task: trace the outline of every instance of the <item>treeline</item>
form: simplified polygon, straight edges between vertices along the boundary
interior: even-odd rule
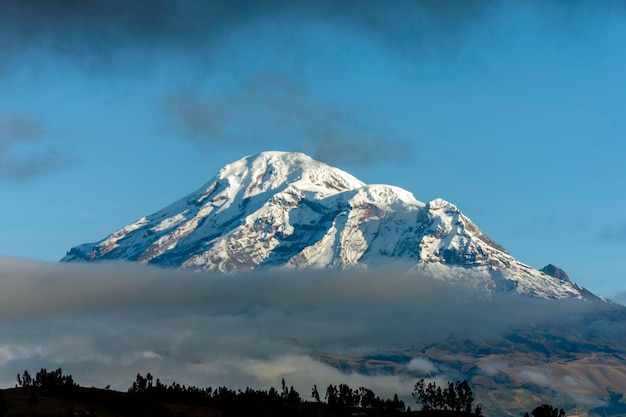
[[[226,387],[211,388],[203,388],[181,385],[175,382],[167,386],[149,373],[145,377],[139,373],[128,391],[129,395],[146,400],[201,405],[223,410],[233,411],[237,414],[253,413],[257,415],[266,412],[273,415],[278,412],[296,409],[304,402],[299,392],[282,380],[280,390],[272,387],[268,390],[256,390],[248,387],[244,390],[233,390]],[[372,390],[365,387],[354,389],[345,384],[331,385],[327,387],[324,397],[324,403],[316,385],[312,388],[311,399],[318,404],[323,404],[331,411],[338,412],[357,409],[367,409],[385,411],[405,411],[405,403],[398,398],[396,393],[392,399],[383,399],[376,395]]]
[[[38,396],[41,395],[45,396],[66,397],[70,396],[75,393],[78,386],[74,381],[72,375],[64,375],[60,368],[49,372],[45,369],[41,369],[33,378],[26,369],[21,375],[17,373],[17,380],[18,384],[28,396],[28,402],[33,405],[38,403]]]
[[[174,403],[208,407],[217,409],[226,415],[287,415],[289,410],[293,409],[303,401],[293,387],[288,388],[283,380],[282,389],[278,390],[273,387],[268,390],[256,390],[248,387],[244,390],[233,390],[224,386],[215,388],[210,387],[202,388],[191,385],[187,386],[174,382],[168,385],[162,383],[159,378],[155,379],[149,372],[145,377],[139,373],[128,391],[128,397],[139,403]]]
[[[416,383],[412,394],[416,399],[417,403],[421,405],[421,410],[427,411],[436,410],[462,412],[470,414],[472,413],[478,416],[482,416],[482,408],[477,405],[472,411],[472,405],[474,400],[472,391],[467,381],[457,381],[456,383],[448,382],[447,387],[443,388],[432,382],[427,385],[423,378]]]
[[[118,415],[144,417],[186,417],[184,412],[172,411],[171,404],[206,407],[219,411],[222,416],[342,416],[356,413],[371,415],[388,416],[411,411],[396,395],[391,399],[382,399],[367,387],[351,388],[347,384],[329,385],[321,395],[315,384],[311,391],[310,400],[306,399],[283,379],[280,388],[233,390],[226,387],[202,388],[191,385],[187,386],[174,382],[168,385],[155,378],[149,373],[144,376],[138,372],[135,380],[125,393],[107,389],[83,388],[76,384],[71,375],[64,375],[60,368],[54,371],[42,369],[33,376],[27,371],[17,375],[17,385],[24,393],[30,406],[37,406],[40,396],[65,399],[89,406],[90,411],[81,415],[96,417],[98,408],[105,409]],[[422,379],[415,384],[412,395],[420,412],[427,416],[462,415],[478,417],[482,416],[481,406],[473,406],[474,400],[472,391],[467,381],[449,382],[444,388]],[[545,404],[533,409],[532,417],[564,417],[565,411]],[[0,417],[7,416],[8,406],[0,390]],[[72,408],[66,414],[77,415]],[[524,417],[529,417],[527,412]]]
[[[361,387],[354,389],[345,384],[329,385],[322,398],[316,385],[311,391],[311,399],[303,399],[300,393],[292,386],[288,386],[283,378],[280,389],[272,387],[267,390],[259,390],[251,388],[235,390],[223,386],[215,388],[180,385],[177,381],[166,385],[149,373],[144,376],[139,372],[126,393],[104,389],[84,388],[75,383],[71,375],[65,375],[60,368],[54,371],[42,369],[33,376],[27,371],[17,375],[17,385],[24,393],[30,406],[37,406],[41,397],[61,398],[87,405],[91,409],[84,416],[96,417],[98,409],[105,409],[120,415],[132,416],[171,417],[186,417],[185,413],[172,411],[168,405],[177,404],[205,407],[217,410],[224,416],[312,416],[327,415],[336,416],[349,415],[356,410],[367,411],[372,415],[392,415],[397,412],[405,412],[405,404],[396,395],[391,399],[382,399],[369,388]],[[0,417],[6,416],[7,405],[0,390]],[[76,415],[73,410],[67,410],[66,414]]]
[[[329,385],[326,391],[325,399],[330,408],[351,409],[359,407],[367,409],[369,408],[388,411],[405,411],[405,403],[398,398],[397,394],[394,394],[394,398],[385,400],[380,398],[370,389],[363,387],[356,389],[351,389],[347,384],[339,384],[339,386]],[[321,402],[316,386],[313,387],[312,396],[317,402]]]

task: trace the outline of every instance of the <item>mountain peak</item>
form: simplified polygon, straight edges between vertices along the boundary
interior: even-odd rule
[[[460,210],[453,204],[445,200],[440,198],[435,199],[430,201],[427,205],[429,210],[442,210],[453,213],[460,213]]]
[[[566,272],[563,270],[552,264],[548,264],[540,270],[542,272],[548,275],[563,281],[570,282],[570,280]]]
[[[303,153],[291,152],[267,151],[252,156],[248,156],[229,164],[222,168],[217,176],[217,180],[225,180],[232,186],[241,186],[245,188],[243,198],[248,198],[258,194],[270,191],[283,191],[288,185],[300,190],[312,193],[313,198],[319,199],[338,192],[360,188],[365,184],[346,172],[315,160]]]
[[[257,155],[248,156],[224,166],[213,179],[196,191],[165,208],[118,230],[98,242],[80,245],[71,249],[61,261],[76,262],[118,259],[171,267],[215,270],[224,272],[271,268],[369,268],[394,263],[409,265],[413,271],[425,270],[430,274],[445,280],[463,280],[488,291],[513,292],[547,298],[589,298],[588,294],[570,282],[543,273],[519,262],[487,236],[453,204],[442,199],[435,199],[426,204],[416,200],[410,192],[396,186],[379,184],[367,185],[346,172],[315,160],[302,153],[288,152],[264,152]]]

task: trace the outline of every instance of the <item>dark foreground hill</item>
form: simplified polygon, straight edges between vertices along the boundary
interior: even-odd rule
[[[345,384],[329,385],[321,396],[316,385],[311,391],[310,401],[305,401],[293,387],[288,387],[283,379],[281,389],[257,390],[249,388],[235,391],[225,387],[205,388],[181,385],[175,382],[169,385],[162,384],[150,374],[143,376],[139,373],[127,392],[105,389],[80,387],[70,375],[64,375],[60,368],[55,371],[40,370],[33,378],[26,370],[22,375],[18,374],[15,388],[0,390],[0,417],[17,416],[120,417],[206,417],[273,416],[315,417],[370,416],[467,417],[479,417],[503,414],[501,410],[484,413],[481,405],[476,405],[472,389],[467,381],[449,382],[441,386],[421,379],[414,384],[412,405],[419,410],[415,412],[395,395],[393,399],[381,399],[370,389],[363,387],[353,389]],[[592,409],[588,415],[613,416],[622,416],[626,414],[626,406],[622,401],[623,395],[612,391],[605,406]],[[568,415],[579,415],[573,410],[558,409],[549,404],[537,405],[530,413],[524,412],[523,417],[564,417]],[[505,416],[519,414],[504,411]]]
[[[481,405],[475,405],[472,390],[466,380],[441,386],[421,379],[415,384],[413,396],[420,411],[412,411],[395,394],[393,399],[381,399],[370,389],[363,387],[353,389],[344,384],[329,385],[321,397],[316,385],[312,388],[311,401],[305,401],[293,387],[288,387],[283,379],[281,389],[255,390],[250,388],[235,391],[225,387],[213,388],[201,388],[174,383],[165,385],[148,373],[145,377],[139,374],[127,392],[104,389],[80,387],[70,375],[64,375],[60,369],[49,372],[43,368],[33,377],[27,371],[17,375],[17,384],[15,388],[0,390],[0,417],[13,416],[48,416],[93,417],[97,416],[160,417],[269,416],[359,416],[387,416],[416,415],[422,417],[483,417]],[[535,408],[532,412],[533,417],[564,417],[566,412],[545,404]],[[613,399],[618,400],[622,397],[615,395]]]
[[[393,399],[382,399],[366,388],[353,389],[344,384],[337,386],[330,385],[326,390],[323,402],[315,385],[312,391],[313,402],[304,401],[293,386],[288,387],[283,379],[281,389],[257,390],[249,388],[235,391],[226,387],[208,388],[181,385],[175,382],[165,385],[148,373],[145,377],[139,374],[126,393],[108,389],[86,388],[78,386],[71,375],[64,375],[60,368],[50,372],[43,368],[33,376],[27,371],[18,375],[16,388],[0,391],[0,416],[97,416],[178,417],[191,416],[335,416],[352,415],[357,409],[361,415],[384,416],[393,416],[406,411],[405,404],[395,395]],[[466,402],[456,401],[457,408],[466,403],[469,410],[474,399],[465,390]],[[453,385],[451,392],[456,390]],[[466,382],[463,387],[468,387]]]
[[[38,395],[35,401],[20,388],[5,389],[3,392],[7,407],[1,416],[39,416],[114,417],[118,416],[133,417],[201,417],[236,416],[300,416],[304,417],[331,416],[352,416],[355,408],[334,408],[325,403],[308,402],[288,403],[280,401],[273,402],[251,393],[232,393],[232,398],[215,401],[215,404],[204,404],[191,400],[178,402],[140,396],[111,390],[80,387],[71,395],[50,394],[46,395]],[[366,416],[389,416],[406,415],[406,413],[394,410],[367,408],[359,410],[359,414]]]

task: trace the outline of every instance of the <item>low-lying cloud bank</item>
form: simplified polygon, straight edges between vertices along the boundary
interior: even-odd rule
[[[225,385],[234,388],[279,386],[281,378],[305,395],[315,383],[320,388],[330,383],[347,383],[352,386],[368,386],[381,395],[409,395],[417,377],[433,378],[441,381],[462,377],[460,371],[439,366],[420,354],[420,349],[451,336],[486,339],[501,336],[516,326],[527,324],[573,323],[590,309],[589,303],[546,301],[507,296],[481,297],[461,287],[451,287],[423,276],[408,275],[399,271],[308,272],[300,271],[221,275],[159,269],[132,264],[73,265],[40,263],[0,258],[0,386],[15,385],[14,375],[24,370],[61,367],[82,385],[105,386],[126,390],[138,372],[150,372],[166,383],[174,381],[201,386]],[[407,359],[398,361],[396,372],[390,373],[380,369],[341,371],[329,364],[334,360],[347,360],[399,353]]]

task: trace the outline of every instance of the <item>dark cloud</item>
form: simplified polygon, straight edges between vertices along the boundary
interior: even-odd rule
[[[251,0],[229,1],[198,1],[139,0],[131,2],[117,0],[66,0],[60,1],[32,0],[5,0],[0,6],[0,33],[4,43],[3,55],[6,60],[26,49],[41,48],[82,60],[96,59],[101,64],[113,60],[122,65],[121,57],[129,58],[128,51],[142,56],[172,52],[187,54],[210,47],[224,36],[256,21],[263,21],[273,25],[295,25],[311,21],[323,21],[354,28],[363,35],[381,35],[390,40],[390,44],[397,44],[405,37],[418,35],[419,43],[425,43],[434,37],[425,35],[435,30],[445,37],[457,32],[464,22],[471,21],[488,8],[488,2],[446,1],[394,2],[390,3],[350,1],[338,2],[327,0],[292,3],[284,0],[272,0],[261,2]]]
[[[553,239],[558,235],[558,231],[562,221],[559,217],[558,213],[553,210],[548,213],[541,212],[533,216],[531,220],[516,228],[514,232],[516,236],[520,237],[531,236],[540,236],[545,239]]]
[[[238,91],[225,97],[202,99],[196,92],[188,91],[168,94],[164,100],[165,110],[172,127],[183,136],[207,145],[223,144],[248,149],[255,146],[264,149],[282,148],[288,143],[292,150],[306,152],[323,161],[331,163],[368,164],[378,160],[402,160],[411,154],[409,144],[389,139],[377,134],[375,128],[356,118],[336,104],[321,102],[308,95],[302,87],[286,77],[274,75],[266,75],[252,78]]]
[[[364,128],[361,135],[356,134],[347,136],[331,135],[321,138],[315,142],[313,155],[319,159],[328,163],[332,163],[354,165],[368,165],[380,161],[400,161],[411,157],[412,153],[411,147],[408,143],[387,140],[382,137],[371,137]]]
[[[457,49],[469,38],[468,32],[503,11],[515,8],[535,9],[539,15],[548,16],[553,26],[562,27],[569,33],[581,23],[592,21],[591,17],[624,10],[623,2],[569,1],[539,1],[523,3],[503,1],[422,0],[417,2],[403,2],[307,0],[296,3],[284,0],[268,0],[261,2],[252,0],[224,1],[212,0],[204,1],[136,0],[131,2],[119,0],[4,0],[0,5],[0,37],[3,47],[1,54],[8,61],[31,48],[47,50],[83,61],[121,65],[129,58],[135,64],[143,62],[147,56],[156,56],[169,53],[192,54],[211,48],[233,32],[257,22],[280,27],[295,26],[310,22],[325,22],[352,30],[362,36],[382,39],[389,48],[397,48],[405,53],[412,53],[426,48],[444,53]]]
[[[184,134],[215,144],[239,145],[247,151],[251,143],[260,145],[258,150],[272,149],[283,142],[273,136],[291,140],[293,150],[302,150],[330,163],[368,164],[380,159],[396,160],[411,154],[407,144],[392,137],[380,127],[370,125],[362,118],[354,116],[354,111],[336,103],[324,103],[311,97],[300,87],[289,86],[283,81],[269,81],[265,89],[254,80],[230,96],[208,99],[197,91],[196,86],[217,73],[227,74],[234,72],[282,71],[298,79],[297,69],[315,62],[327,52],[323,41],[313,39],[318,32],[328,39],[329,49],[345,37],[349,49],[356,38],[383,50],[394,51],[413,62],[431,62],[434,56],[456,56],[473,37],[471,32],[478,28],[483,31],[506,10],[523,7],[516,3],[484,1],[474,2],[464,0],[403,2],[307,0],[299,2],[280,0],[201,1],[137,0],[132,2],[117,0],[6,0],[0,3],[0,67],[28,67],[35,71],[37,58],[49,63],[49,54],[69,60],[73,67],[104,72],[111,70],[149,71],[164,63],[181,64],[196,75],[185,74],[183,84],[190,85],[195,76],[193,91],[174,91],[167,99],[168,114]],[[592,8],[589,2],[555,2],[531,2],[524,6],[568,22],[577,20],[568,16],[591,16],[589,9],[599,9],[595,13],[606,14],[615,7],[612,2],[603,7]],[[47,158],[41,166],[61,164],[57,158]],[[24,176],[22,169],[12,168],[6,175]],[[258,62],[270,62],[265,67]],[[256,44],[258,37],[265,40]]]
[[[0,181],[29,180],[65,168],[69,162],[69,158],[54,148],[46,145],[44,138],[47,132],[45,123],[39,118],[31,114],[22,113],[18,114],[0,115]]]
[[[603,241],[608,242],[626,243],[626,225],[615,225],[617,226],[607,227],[600,235],[600,237]]]
[[[136,54],[139,63],[145,52],[157,47],[166,47],[172,42],[180,47],[196,37],[201,42],[200,35],[205,31],[212,31],[218,21],[206,20],[206,30],[195,30],[188,20],[193,17],[195,13],[184,13],[181,4],[163,0],[130,2],[89,0],[85,1],[64,0],[51,2],[43,0],[9,0],[0,5],[0,25],[5,43],[12,47],[4,50],[5,59],[11,59],[30,50],[53,52],[89,65],[122,64],[121,57],[130,57],[129,52]]]
[[[8,158],[0,155],[0,180],[14,181],[17,180],[22,181],[34,179],[43,176],[52,172],[56,172],[65,169],[69,163],[69,159],[64,155],[54,152],[51,152],[40,155],[31,155],[22,157]]]
[[[13,142],[26,141],[36,139],[42,136],[45,132],[45,125],[43,121],[29,114],[13,114],[0,117],[0,151],[4,151]]]

